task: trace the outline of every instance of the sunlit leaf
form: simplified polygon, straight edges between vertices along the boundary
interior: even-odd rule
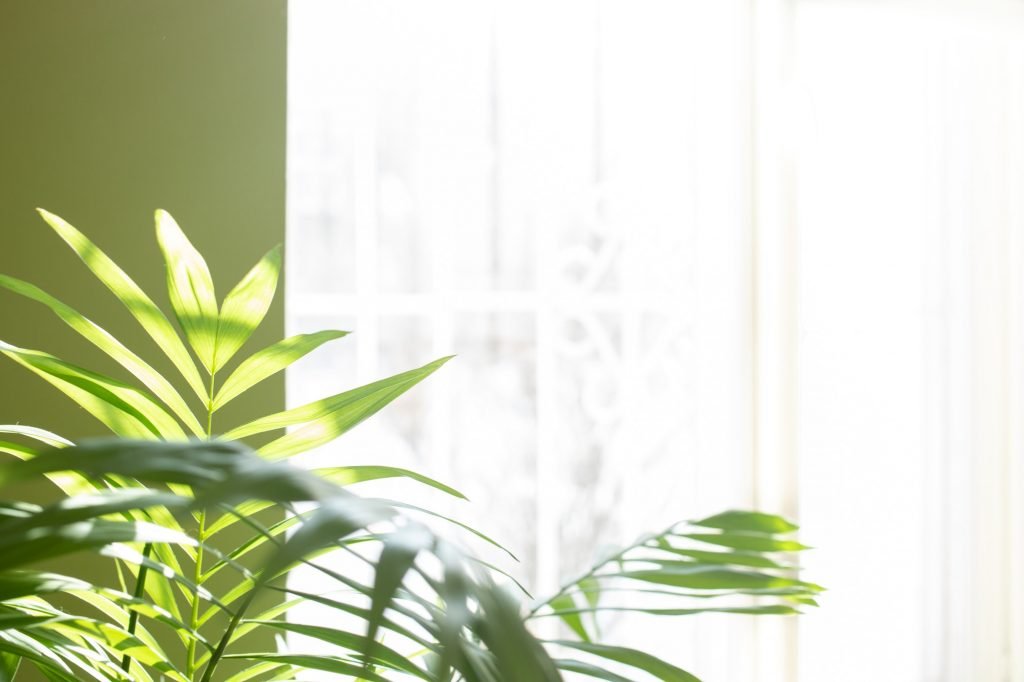
[[[105,548],[115,543],[146,543],[167,542],[181,544],[195,544],[191,539],[176,531],[151,524],[140,522],[122,522],[99,519],[93,519],[57,526],[46,526],[33,529],[25,533],[6,533],[0,541],[0,568],[8,569],[45,560],[83,550]]]
[[[460,499],[467,499],[462,493],[447,485],[411,470],[401,468],[377,465],[358,465],[352,466],[319,468],[312,470],[317,474],[332,482],[343,486],[375,480],[395,478],[406,478],[433,488]]]
[[[213,402],[213,409],[217,410],[242,393],[258,383],[284,369],[328,341],[345,336],[349,332],[330,330],[308,334],[301,334],[287,338],[259,351],[242,361],[222,385]]]
[[[389,682],[386,678],[365,670],[361,664],[336,656],[305,654],[254,653],[248,654],[228,655],[224,658],[274,662],[308,670],[315,670],[342,675],[354,676],[358,679],[373,682]]]
[[[203,435],[203,429],[184,400],[168,381],[148,364],[109,333],[73,309],[34,285],[11,277],[0,275],[0,285],[16,293],[46,305],[62,320],[86,339],[130,372],[170,408],[195,435]]]
[[[246,275],[226,297],[220,311],[213,365],[210,371],[215,372],[232,358],[262,321],[274,297],[281,265],[281,249],[279,245],[266,254]]]
[[[799,530],[797,525],[779,516],[760,512],[737,510],[730,510],[690,523],[692,525],[729,531],[770,533],[787,533]]]
[[[157,404],[155,400],[139,389],[63,361],[51,355],[37,351],[22,349],[0,341],[0,351],[20,364],[34,372],[66,394],[118,435],[129,437],[150,438],[184,439],[185,435],[179,424]]]
[[[33,476],[55,472],[73,470],[94,477],[114,475],[145,481],[184,484],[198,489],[224,481],[237,474],[238,470],[256,460],[249,449],[238,443],[197,441],[181,442],[152,442],[123,439],[87,439],[74,447],[47,450],[31,460],[0,465],[0,483],[18,480]]]
[[[435,361],[420,368],[391,377],[315,402],[262,418],[224,434],[223,439],[232,440],[301,424],[300,428],[279,438],[260,449],[262,455],[269,458],[283,458],[304,452],[333,440],[375,413],[428,376],[451,358],[446,357]]]
[[[219,314],[212,276],[204,259],[187,238],[170,214],[159,209],[156,213],[156,233],[167,267],[167,282],[169,298],[180,325],[200,361],[211,374],[216,364],[217,331]]]
[[[60,447],[72,445],[72,442],[54,433],[39,428],[22,425],[0,425],[0,433],[6,433],[19,435],[31,438],[47,445],[55,447]]]
[[[759,533],[724,532],[719,534],[703,533],[692,533],[682,534],[681,537],[740,550],[763,552],[791,552],[809,549],[806,545],[794,540],[782,539]]]
[[[104,253],[80,232],[61,218],[42,209],[38,209],[41,216],[79,256],[90,270],[126,307],[172,362],[198,396],[205,401],[207,393],[205,386],[187,349],[165,315],[134,281]]]

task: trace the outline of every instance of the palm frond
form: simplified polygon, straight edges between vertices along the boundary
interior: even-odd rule
[[[789,615],[814,604],[822,588],[801,579],[791,557],[807,548],[792,537],[797,527],[779,516],[733,510],[654,533],[601,560],[549,598],[527,606],[528,594],[512,575],[464,551],[427,525],[436,520],[504,550],[491,537],[453,518],[401,501],[358,497],[348,488],[370,480],[405,479],[463,500],[457,489],[413,471],[369,463],[338,462],[313,472],[294,468],[285,460],[333,441],[437,371],[449,358],[233,427],[220,424],[218,410],[344,332],[329,330],[291,337],[235,360],[272,305],[281,273],[281,249],[270,249],[219,303],[207,263],[167,211],[156,213],[156,234],[167,268],[167,296],[178,326],[114,261],[59,216],[40,210],[42,217],[137,320],[199,399],[203,409],[193,412],[171,379],[84,315],[31,283],[0,275],[0,288],[44,305],[75,332],[127,371],[132,384],[45,353],[0,342],[0,352],[53,385],[119,437],[75,443],[49,432],[20,425],[0,426],[0,488],[41,477],[52,481],[67,497],[45,506],[0,496],[0,682],[11,681],[20,668],[34,667],[50,680],[229,682],[292,680],[303,670],[347,675],[365,680],[418,679],[442,682],[555,682],[565,672],[619,682],[639,672],[663,680],[694,681],[692,674],[651,654],[599,641],[603,622],[618,615],[677,616],[712,613]],[[268,650],[249,635],[259,631],[303,636],[332,647],[331,652]],[[94,584],[76,573],[73,554],[103,557],[112,569],[109,583]],[[286,581],[296,566],[313,570],[333,588],[315,592]],[[565,634],[545,642],[530,632],[538,619],[559,619]],[[312,603],[334,615],[327,622],[299,623],[293,609]],[[255,452],[243,440],[285,430]],[[57,557],[69,569],[50,573],[39,564]],[[166,642],[154,634],[156,626],[172,628],[177,641]],[[223,661],[248,661],[246,670],[227,674]],[[277,598],[251,615],[258,594]],[[218,389],[218,374],[234,366]]]

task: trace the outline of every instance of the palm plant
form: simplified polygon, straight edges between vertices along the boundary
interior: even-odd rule
[[[603,559],[548,598],[533,601],[516,582],[408,516],[409,505],[359,498],[348,489],[365,480],[403,477],[459,497],[451,487],[411,471],[375,465],[344,465],[305,472],[282,461],[328,443],[373,414],[439,368],[448,358],[313,402],[225,428],[216,419],[224,405],[345,331],[295,335],[232,363],[272,304],[281,268],[281,248],[271,249],[219,303],[207,264],[167,212],[156,213],[156,234],[166,262],[169,299],[181,336],[165,313],[128,275],[80,232],[53,213],[39,213],[122,303],[167,356],[195,397],[180,394],[170,379],[89,319],[31,283],[0,275],[0,286],[42,304],[127,371],[132,384],[37,351],[0,341],[0,351],[56,387],[109,428],[116,438],[75,444],[55,434],[23,426],[0,427],[0,450],[14,459],[0,467],[0,485],[45,475],[66,495],[58,503],[43,507],[20,500],[0,502],[0,682],[12,679],[23,662],[50,679],[144,680],[163,679],[198,682],[294,679],[303,669],[369,680],[394,679],[510,681],[558,680],[565,671],[605,680],[629,680],[619,670],[642,671],[661,680],[696,680],[692,675],[651,654],[599,641],[602,622],[612,613],[629,611],[661,617],[700,613],[795,614],[801,605],[813,605],[819,587],[799,579],[787,557],[805,547],[788,537],[797,527],[777,516],[736,510],[667,528]],[[47,572],[37,564],[81,550],[109,558],[112,578],[107,585],[89,582],[69,571]],[[251,634],[258,631],[304,635],[335,647],[332,654],[253,649]],[[285,581],[290,570],[308,565],[338,584],[332,593],[307,592]],[[289,621],[289,610],[310,602],[336,612],[340,626]],[[548,641],[531,634],[533,621],[557,617],[565,635]],[[83,608],[73,614],[53,604],[56,595],[74,598]],[[344,570],[320,560],[327,552],[345,555]],[[256,595],[278,593],[280,598],[261,608]],[[248,662],[238,673],[223,666],[230,658]],[[266,434],[276,434],[258,447],[245,444]],[[265,510],[282,510],[288,514],[266,517]]]

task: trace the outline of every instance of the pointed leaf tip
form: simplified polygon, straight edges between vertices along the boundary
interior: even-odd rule
[[[217,335],[214,372],[228,362],[250,337],[257,327],[261,324],[275,297],[282,262],[280,245],[278,245],[265,254],[230,292],[225,298],[221,307],[219,325]]]
[[[189,240],[172,216],[166,210],[158,209],[155,213],[157,239],[164,256],[167,267],[167,280],[168,294],[179,323],[191,345],[205,368],[212,373],[216,365],[216,343],[219,314],[213,280],[204,258]]]

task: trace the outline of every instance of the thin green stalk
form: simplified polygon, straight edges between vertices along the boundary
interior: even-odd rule
[[[198,514],[197,544],[193,580],[195,585],[200,585],[203,578],[204,550],[206,538],[206,510],[201,508]],[[207,412],[206,435],[207,439],[212,438],[213,426],[213,404],[215,389],[215,374],[211,374],[209,386],[209,393],[207,405]],[[196,638],[194,637],[189,640],[187,647],[187,654],[186,675],[190,678],[196,673]],[[189,626],[194,633],[199,627],[200,612],[199,599],[198,595],[193,595],[190,614]]]
[[[134,599],[139,599],[143,597],[145,583],[148,571],[148,567],[144,563],[140,567],[133,595]],[[129,634],[134,635],[137,628],[140,613],[136,610],[132,610],[130,614],[127,629]],[[121,667],[125,672],[129,672],[132,658],[129,654],[125,654],[122,659]],[[148,559],[152,550],[152,545],[148,542],[143,549],[142,556]]]
[[[200,510],[198,520],[199,524],[197,534],[198,545],[196,549],[196,557],[194,567],[193,584],[199,585],[202,579],[202,573],[204,553],[206,514],[205,510]],[[188,642],[187,649],[187,663],[186,674],[190,679],[196,670],[196,637],[191,637]],[[199,596],[194,593],[192,599],[189,623],[190,628],[194,633],[198,627],[200,615]]]
[[[234,632],[241,621],[243,616],[252,603],[257,592],[262,585],[256,584],[247,594],[243,602],[234,614],[228,626],[220,640],[208,663],[200,682],[211,682],[214,670],[225,652],[227,647],[231,640]]]
[[[653,539],[666,535],[674,529],[679,524],[675,523],[658,533],[646,535],[615,554],[599,561],[591,566],[587,571],[573,579],[564,583],[557,592],[546,599],[538,602],[527,613],[526,619],[530,619],[536,616],[539,611],[582,581],[594,576],[600,569],[609,564],[621,560],[627,553],[636,548],[645,545]]]

